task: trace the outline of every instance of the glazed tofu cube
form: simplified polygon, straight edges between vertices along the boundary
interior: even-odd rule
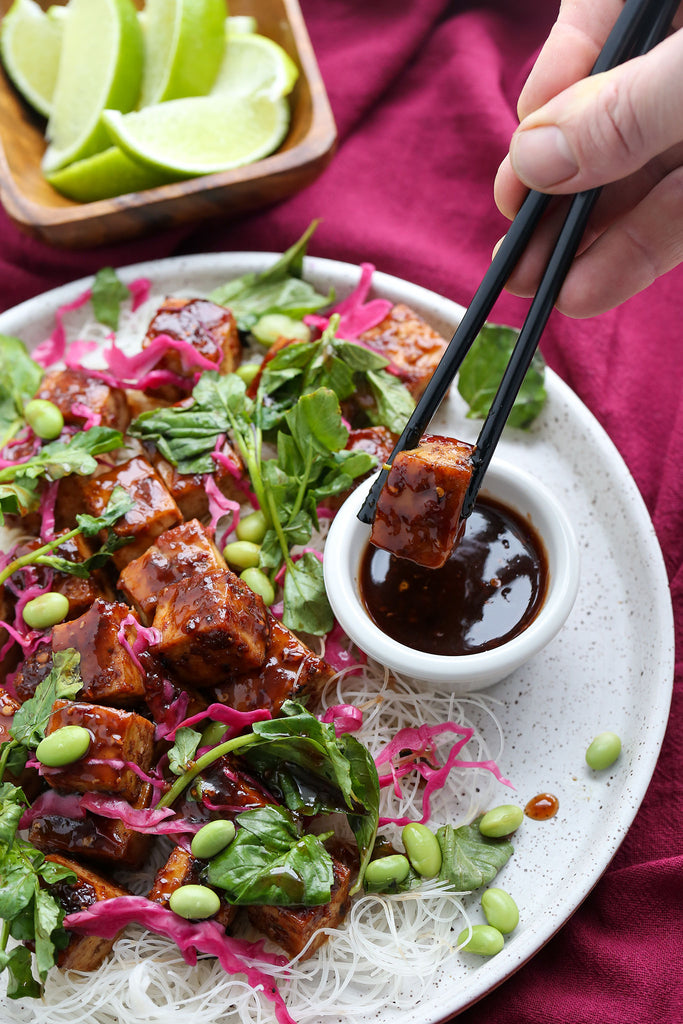
[[[177,468],[163,458],[156,451],[150,457],[161,479],[180,509],[184,519],[206,519],[209,515],[209,501],[206,489],[205,478],[203,474],[180,473]],[[240,502],[244,500],[245,486],[240,488],[238,478],[246,478],[246,470],[240,457],[229,444],[224,444],[222,453],[234,467],[234,473],[229,470],[223,462],[217,461],[213,476],[214,481],[222,494],[228,499]]]
[[[223,571],[227,568],[225,561],[206,529],[201,523],[195,519],[163,532],[146,552],[126,566],[119,578],[117,586],[127,601],[133,605],[144,624],[150,624],[153,618],[159,591],[190,575]]]
[[[104,863],[126,870],[138,870],[144,863],[150,851],[153,836],[133,831],[126,827],[120,819],[106,818],[86,811],[83,817],[72,818],[56,813],[47,813],[33,819],[29,831],[29,842],[44,852],[58,852]],[[138,810],[150,806],[153,793],[151,784],[145,783],[132,806]]]
[[[147,898],[168,908],[171,894],[181,886],[189,884],[203,884],[201,874],[206,863],[195,858],[191,854],[180,847],[174,847],[167,862],[157,873],[153,886]],[[230,905],[219,893],[220,899],[220,908],[213,919],[219,922],[226,930],[237,913],[237,907]]]
[[[43,378],[40,388],[35,397],[48,400],[59,407],[66,425],[81,426],[88,417],[88,410],[98,421],[96,425],[105,426],[125,432],[130,422],[130,414],[125,392],[121,389],[112,387],[92,376],[85,370],[77,369],[49,370]]]
[[[54,883],[49,886],[50,891],[62,906],[67,915],[82,911],[100,901],[130,895],[128,891],[113,884],[91,870],[68,858],[56,853],[48,853],[45,859],[70,869],[77,877],[75,882],[65,881]],[[64,970],[93,971],[99,967],[110,953],[117,936],[112,939],[104,939],[97,936],[81,935],[75,932],[70,934],[69,943],[58,955],[57,964]]]
[[[181,522],[182,516],[178,507],[150,463],[142,457],[137,457],[101,475],[89,478],[82,488],[82,496],[86,511],[95,516],[103,514],[114,488],[120,485],[134,502],[133,507],[114,525],[113,532],[119,537],[128,539],[128,543],[113,554],[112,561],[119,571],[145,551],[161,533]]]
[[[338,928],[348,913],[351,904],[349,892],[353,874],[353,868],[339,856],[333,856],[334,880],[331,891],[331,901],[327,904],[310,907],[283,907],[260,905],[247,907],[248,919],[260,931],[283,948],[290,958],[298,955],[307,946],[304,959],[308,959],[328,938],[328,934],[320,929]]]
[[[421,396],[447,346],[448,342],[432,328],[415,312],[406,305],[400,303],[395,305],[381,323],[360,334],[361,342],[388,359],[400,380],[404,383],[416,400]]]
[[[74,647],[81,655],[80,670],[84,685],[79,697],[93,702],[126,706],[136,702],[144,697],[144,675],[137,661],[119,638],[121,634],[131,648],[136,638],[135,625],[123,625],[124,620],[132,616],[131,609],[123,603],[113,603],[97,600],[86,613],[74,620],[57,624],[52,631],[52,649],[59,652]]]
[[[153,624],[160,632],[161,638],[154,651],[180,680],[196,687],[205,687],[227,679],[234,671],[246,671],[263,665],[270,630],[264,602],[235,574],[227,570],[218,573],[193,575],[170,586],[159,593]]]
[[[371,542],[378,547],[429,568],[437,568],[445,564],[456,542],[460,528],[462,506],[472,474],[471,458],[473,446],[438,434],[424,437],[418,448],[397,454],[379,498],[371,535]]]
[[[153,758],[154,725],[138,714],[120,709],[58,699],[54,704],[46,732],[47,737],[64,726],[75,725],[88,729],[92,737],[90,748],[84,757],[64,767],[43,769],[45,779],[52,788],[72,792],[99,792],[115,794],[131,803],[139,798],[144,783],[128,763],[133,763],[145,772],[149,770]]]
[[[290,699],[303,701],[311,708],[317,705],[324,687],[335,672],[329,664],[308,649],[302,641],[278,620],[270,616],[270,639],[266,650],[265,663],[259,668],[247,673],[233,675],[229,680],[215,687],[216,700],[241,711],[266,708],[274,715],[278,714],[285,700]]]
[[[163,335],[190,345],[205,359],[214,364],[217,371],[222,374],[233,372],[241,362],[241,347],[234,318],[230,310],[202,298],[186,299],[168,298],[159,309],[150,323],[142,347],[147,348],[157,338]],[[191,389],[198,366],[189,365],[183,353],[170,348],[157,365],[157,369],[165,369],[188,381],[186,388],[170,384],[147,390],[159,397],[172,402],[182,397]]]

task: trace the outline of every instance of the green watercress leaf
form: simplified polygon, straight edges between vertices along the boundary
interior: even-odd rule
[[[183,727],[177,730],[174,743],[168,752],[169,768],[173,774],[180,776],[190,767],[194,759],[201,740],[201,733],[189,727]]]
[[[22,704],[15,714],[9,731],[13,739],[22,746],[34,749],[44,737],[54,703],[59,699],[73,699],[82,688],[83,682],[80,672],[80,653],[71,647],[65,650],[54,652],[52,668],[47,676],[38,684],[34,696]]]
[[[332,289],[327,296],[319,295],[312,286],[301,279],[304,258],[308,242],[318,222],[314,221],[299,239],[268,269],[259,273],[248,273],[217,288],[208,296],[212,301],[230,308],[241,331],[248,331],[264,314],[283,313],[294,318],[300,318],[331,303],[335,297]]]
[[[368,370],[366,378],[376,403],[376,413],[371,410],[367,411],[368,417],[373,425],[384,425],[392,432],[400,435],[415,407],[415,401],[406,387],[395,375],[383,370]]]
[[[110,267],[106,267],[99,270],[96,275],[91,290],[91,303],[96,320],[114,331],[118,330],[121,304],[130,297],[129,290],[119,278],[114,269]]]
[[[441,826],[436,833],[442,852],[442,865],[438,880],[450,883],[457,891],[468,892],[489,884],[513,853],[512,843],[506,839],[493,839],[482,835],[478,827],[481,816],[470,824],[456,828],[450,825]]]
[[[0,470],[0,483],[18,480],[22,486],[27,486],[27,481],[47,476],[54,481],[72,473],[83,475],[91,475],[97,468],[96,456],[118,448],[123,444],[123,436],[120,432],[108,427],[94,427],[89,430],[76,433],[65,442],[58,440],[43,445],[38,453],[26,461]]]
[[[460,393],[469,406],[468,417],[485,419],[519,335],[516,329],[500,325],[485,324],[460,368],[457,385]],[[528,428],[543,409],[547,397],[544,382],[545,363],[541,354],[537,351],[517,397],[508,420],[508,425],[524,429]]]
[[[313,834],[300,835],[292,815],[285,808],[269,806],[239,814],[236,819],[238,830],[235,838],[229,846],[210,861],[208,872],[208,883],[223,889],[229,902],[241,905],[256,904],[282,906],[298,905],[313,906],[329,903],[334,879],[332,858],[323,845],[322,838]]]
[[[2,447],[24,423],[24,407],[34,396],[39,386],[43,372],[42,368],[31,359],[23,341],[16,337],[0,334],[0,447]]]
[[[317,635],[325,635],[334,627],[334,618],[325,589],[321,561],[311,552],[305,552],[300,559],[287,568],[284,583],[284,604],[283,621],[286,626],[296,632],[301,631]]]

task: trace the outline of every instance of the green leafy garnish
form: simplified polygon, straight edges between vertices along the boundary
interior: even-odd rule
[[[113,268],[106,267],[99,270],[96,275],[91,290],[91,303],[96,320],[116,331],[119,325],[120,308],[123,301],[130,297],[129,290],[121,281]]]
[[[9,975],[7,991],[11,998],[40,996],[47,972],[55,962],[56,951],[65,944],[66,933],[61,927],[65,911],[41,883],[51,884],[64,879],[74,880],[75,876],[69,869],[45,860],[43,854],[17,835],[20,818],[28,804],[22,789],[8,782],[0,782],[0,917],[4,922],[0,944],[0,972],[6,969]],[[39,684],[33,697],[26,701],[15,713],[10,731],[11,739],[0,746],[0,781],[7,770],[16,776],[21,772],[30,753],[44,738],[55,700],[74,698],[83,686],[79,668],[81,655],[72,648],[54,653],[51,671]],[[7,941],[10,936],[22,942],[31,942],[34,947],[38,980],[33,976],[31,954],[24,945],[7,952]]]
[[[266,806],[238,814],[236,821],[239,827],[235,838],[229,846],[210,861],[208,872],[208,883],[225,890],[228,902],[241,905],[253,904],[283,906],[297,905],[312,906],[329,903],[334,876],[332,859],[322,843],[331,833],[321,836],[310,834],[301,835],[292,815],[282,807]]]
[[[24,424],[24,407],[34,396],[42,378],[43,370],[30,357],[23,341],[15,337],[0,334],[0,449],[4,446]]]
[[[103,565],[114,551],[129,542],[131,538],[117,536],[112,531],[114,524],[134,506],[133,500],[122,487],[117,485],[113,489],[105,510],[101,516],[96,517],[86,514],[76,514],[77,527],[12,561],[0,573],[0,585],[15,572],[30,565],[44,566],[82,578],[87,578],[91,571]],[[54,550],[79,534],[89,537],[94,536],[106,529],[107,535],[100,549],[91,556],[79,563],[51,554]]]
[[[495,839],[484,836],[479,830],[478,822],[482,819],[478,818],[470,824],[454,828],[450,825],[441,826],[436,833],[442,852],[442,865],[438,880],[450,883],[458,892],[468,892],[490,883],[513,853],[513,845],[506,839]]]
[[[368,750],[346,732],[337,738],[333,725],[322,723],[299,703],[286,700],[279,718],[254,723],[249,732],[219,744],[193,762],[158,802],[157,807],[171,806],[196,777],[222,756],[230,754],[244,760],[289,811],[308,816],[324,813],[344,813],[355,835],[361,858],[359,876],[352,893],[360,887],[365,868],[372,852],[379,819],[379,783],[376,766]]]
[[[458,374],[458,390],[469,406],[468,417],[485,419],[515,345],[519,332],[513,328],[490,324],[485,324],[464,361]],[[537,351],[517,397],[508,420],[510,427],[528,428],[541,411],[546,401],[544,378],[545,363],[541,354]]]
[[[248,273],[217,288],[208,296],[212,301],[230,308],[240,330],[247,331],[264,315],[280,312],[298,320],[330,303],[335,299],[333,290],[326,296],[318,294],[311,285],[302,280],[303,260],[308,242],[318,222],[314,221],[298,241],[285,252],[269,270],[258,273]]]
[[[44,476],[53,481],[73,473],[80,475],[91,475],[97,468],[96,456],[113,450],[123,445],[123,436],[119,431],[106,427],[94,427],[86,431],[81,431],[73,435],[65,442],[59,440],[43,445],[37,454],[23,462],[0,469],[0,526],[4,520],[4,514],[25,514],[38,506],[37,481]]]
[[[236,375],[221,376],[214,372],[204,373],[193,391],[193,405],[155,410],[143,414],[131,425],[130,433],[156,445],[159,451],[183,473],[210,473],[216,467],[211,455],[220,434],[228,434],[242,456],[254,491],[269,527],[261,549],[261,567],[274,576],[284,564],[286,568],[283,622],[290,628],[321,635],[332,627],[332,616],[317,558],[306,555],[297,563],[289,555],[293,545],[306,545],[318,524],[316,507],[327,498],[351,489],[355,478],[372,470],[377,460],[367,453],[344,449],[348,438],[336,393],[327,387],[292,396],[278,409],[276,430],[272,399],[263,383],[254,400],[247,396],[244,382]],[[264,420],[277,446],[277,459],[263,459]]]
[[[181,727],[176,731],[174,744],[168,752],[169,768],[172,773],[177,776],[183,775],[193,763],[195,755],[201,741],[201,734],[189,727]]]

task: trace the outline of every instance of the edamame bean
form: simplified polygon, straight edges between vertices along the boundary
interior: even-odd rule
[[[407,857],[401,854],[393,854],[375,859],[369,863],[365,873],[365,879],[368,885],[374,888],[382,889],[401,882],[407,878],[410,870],[410,865]]]
[[[220,900],[218,894],[213,890],[205,886],[193,884],[179,886],[171,895],[169,899],[169,906],[172,911],[182,917],[189,920],[196,920],[208,918],[214,916],[220,908]]]
[[[33,629],[46,629],[63,621],[69,611],[69,601],[65,595],[55,592],[48,592],[28,601],[23,610],[22,614],[25,624]]]
[[[585,756],[586,762],[591,769],[598,770],[603,770],[610,767],[619,757],[621,750],[621,741],[618,735],[610,731],[604,731],[596,736],[588,747]]]
[[[61,410],[53,403],[44,399],[33,399],[26,404],[24,414],[28,424],[37,436],[44,440],[52,440],[58,438],[64,426],[64,420]]]
[[[274,589],[267,575],[261,570],[257,568],[247,568],[239,575],[255,593],[261,596],[266,606],[270,606],[274,603],[275,597]]]
[[[196,833],[191,844],[191,852],[193,856],[203,859],[209,859],[227,847],[234,838],[236,830],[233,822],[229,820],[219,819],[208,822]]]
[[[474,925],[471,930],[471,934],[468,940],[469,929],[463,929],[457,939],[457,945],[464,951],[484,956],[489,956],[497,954],[504,948],[504,935],[497,929],[489,925]]]
[[[243,541],[248,541],[257,544],[261,544],[264,540],[267,529],[267,523],[265,515],[260,509],[246,516],[241,517],[235,530],[238,540]]]
[[[488,811],[482,818],[479,824],[480,833],[488,837],[497,838],[509,835],[517,829],[523,820],[523,810],[515,805],[508,804],[499,806]]]
[[[35,752],[36,759],[42,764],[48,767],[62,767],[73,763],[81,758],[88,752],[91,742],[91,734],[87,729],[81,726],[73,725],[59,728],[40,741]]]
[[[270,346],[281,337],[291,340],[310,342],[311,334],[310,329],[301,320],[297,320],[286,315],[277,313],[263,315],[251,329],[253,335],[263,345]]]
[[[258,373],[260,368],[260,363],[253,362],[251,363],[242,363],[235,371],[236,375],[240,377],[247,386],[252,382]]]
[[[481,898],[481,905],[488,924],[503,934],[508,934],[513,931],[519,922],[519,910],[513,898],[505,890],[495,887],[491,887],[484,892]]]
[[[223,555],[230,566],[240,570],[258,566],[260,554],[260,545],[247,541],[238,540],[228,543],[223,550]]]
[[[440,845],[434,833],[422,823],[413,822],[406,825],[402,831],[402,840],[411,865],[422,876],[426,878],[433,878],[439,873],[442,861],[442,854]]]
[[[226,724],[217,721],[213,721],[203,730],[199,747],[215,746],[221,741],[228,728]]]

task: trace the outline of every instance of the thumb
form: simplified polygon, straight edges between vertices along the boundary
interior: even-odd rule
[[[561,93],[523,120],[511,140],[510,157],[515,174],[529,187],[554,193],[573,193],[621,179],[643,167],[649,160],[683,140],[683,104],[679,101],[683,91],[683,31],[678,31],[649,53],[603,74],[583,79]]]

